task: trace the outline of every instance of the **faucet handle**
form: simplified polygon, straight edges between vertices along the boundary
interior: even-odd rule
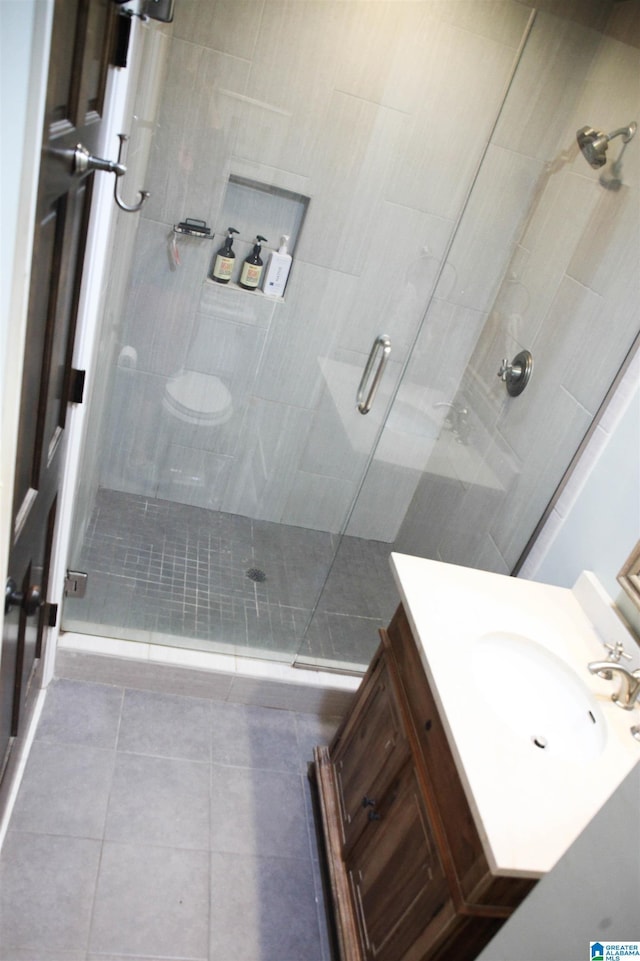
[[[606,659],[614,663],[618,663],[622,656],[628,660],[632,659],[631,655],[627,653],[620,641],[619,641],[614,644],[605,643],[604,646],[609,652]]]

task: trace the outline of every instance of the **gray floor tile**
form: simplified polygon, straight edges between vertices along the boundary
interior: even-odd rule
[[[85,956],[83,956],[82,961],[93,961],[192,961],[191,957],[185,958],[176,958],[176,956],[171,954],[168,955],[157,953],[151,956],[147,955],[133,954],[125,952],[108,953],[91,951]],[[211,958],[210,961],[218,961],[218,959]],[[65,961],[65,959],[60,959],[60,961]]]
[[[207,850],[209,846],[209,765],[191,761],[124,754],[118,754],[105,827],[105,837],[111,840],[185,848]]]
[[[297,745],[294,713],[259,707],[249,707],[225,703],[214,703],[212,707],[213,761],[219,764],[295,772],[297,768]]]
[[[87,956],[85,950],[73,950],[69,951],[45,947],[37,948],[5,948],[0,945],[0,961],[86,961]],[[128,958],[121,961],[132,961]],[[106,960],[101,958],[101,961]]]
[[[88,940],[92,905],[101,847],[100,841],[86,839],[29,834],[9,831],[0,858],[0,958],[5,961],[10,959],[36,961],[74,961],[85,956]]]
[[[211,748],[210,719],[211,703],[205,699],[133,690],[125,691],[118,742],[118,750],[128,752],[209,762]]]
[[[323,961],[333,961],[338,957],[339,951],[337,944],[337,933],[331,928],[332,920],[329,915],[328,901],[330,903],[329,887],[323,884],[320,864],[316,861],[312,866],[316,908],[320,935],[320,941]]]
[[[211,844],[214,851],[264,856],[310,858],[301,776],[287,773],[244,768],[235,768],[214,764],[212,770],[212,797]]]
[[[323,961],[332,961],[339,953],[337,946],[332,946],[336,936],[332,928],[327,905],[330,901],[328,872],[323,878],[323,866],[325,855],[324,843],[321,835],[320,824],[315,819],[315,811],[320,816],[318,807],[319,803],[315,787],[308,776],[304,781],[306,814],[312,860],[312,870],[316,904],[322,949]]]
[[[102,838],[108,801],[114,770],[115,752],[97,748],[35,740],[33,744],[17,799],[11,822],[13,828],[36,833],[91,838]]]
[[[308,746],[320,741],[335,722],[254,706],[244,707],[174,694],[163,696],[81,681],[54,684],[50,709],[38,730],[0,861],[0,961],[209,961],[330,961],[309,792],[303,758]],[[102,719],[88,739],[111,744],[121,700],[126,721],[118,750],[70,742],[72,723],[81,724],[83,711],[97,695]],[[156,754],[162,751],[205,755],[205,761]],[[209,743],[213,743],[214,759],[209,763]]]
[[[299,714],[295,714],[295,723],[297,743],[297,751],[300,771],[306,773],[308,764],[313,760],[313,751],[315,747],[329,744],[340,722],[341,718],[325,718],[307,714]]]
[[[95,747],[114,748],[116,743],[123,694],[122,689],[107,685],[73,681],[65,679],[56,679],[50,684],[36,736],[40,740],[50,740],[60,742],[89,745]]]
[[[176,959],[174,955],[170,955],[154,954],[151,958],[147,955],[142,955],[119,952],[117,953],[107,952],[109,953],[90,951],[86,956],[86,961],[191,961],[191,958],[183,959]]]
[[[322,855],[320,849],[321,841],[318,835],[318,831],[317,826],[314,820],[314,814],[317,801],[316,795],[314,794],[315,788],[308,776],[303,781],[305,808],[310,850],[312,859],[317,864]]]
[[[398,602],[388,560],[391,544],[346,536],[341,538],[323,532],[237,516],[122,492],[99,490],[81,554],[81,566],[93,575],[85,601],[67,601],[71,623],[134,631],[154,631],[220,644],[236,644],[243,655],[265,650],[277,652],[281,658],[295,655],[302,645],[307,656],[361,664],[363,651],[362,618],[373,618],[386,624]],[[340,615],[339,630],[330,634],[326,616]],[[263,572],[264,580],[256,581],[247,575],[253,569]],[[318,612],[305,639],[310,614],[317,603]]]
[[[378,630],[388,622],[381,619],[366,617],[353,616],[329,612],[327,616],[332,650],[332,657],[337,660],[344,659],[344,651],[347,646],[354,663],[362,664],[363,668],[370,663],[380,642]],[[348,645],[344,642],[348,638]]]
[[[322,947],[317,915],[313,877],[309,862],[295,859],[250,857],[215,852],[212,857],[211,920],[211,957],[226,961],[323,961]]]
[[[207,852],[114,843],[106,841],[104,845],[98,880],[89,949],[96,954],[139,956],[156,959],[208,959],[209,919],[209,856]]]

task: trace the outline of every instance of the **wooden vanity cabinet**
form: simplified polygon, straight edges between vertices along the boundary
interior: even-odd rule
[[[472,961],[536,883],[535,879],[500,876],[491,872],[404,609],[400,606],[387,630],[381,632],[381,643],[346,716],[329,747],[316,748],[314,769],[318,787],[338,936],[343,961]]]
[[[393,692],[385,657],[381,655],[375,657],[363,683],[358,700],[344,726],[340,737],[335,739],[332,760],[338,795],[343,851],[349,851],[365,828],[379,816],[379,806],[387,784],[409,757],[409,745],[404,732],[403,721]]]

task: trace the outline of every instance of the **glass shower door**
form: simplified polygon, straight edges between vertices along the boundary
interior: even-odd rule
[[[177,2],[173,25],[135,24],[138,31],[161,31],[167,57],[151,96],[133,106],[129,157],[136,157],[139,139],[151,140],[148,171],[134,177],[152,193],[141,212],[118,225],[111,286],[107,297],[70,566],[89,573],[87,597],[66,599],[64,629],[291,660],[322,589],[437,278],[526,33],[531,12],[519,2],[502,3],[500,19],[485,5],[438,4],[265,1],[263,17],[246,18],[242,5],[220,7],[214,0]],[[230,225],[240,231],[234,243],[238,266],[250,252],[256,233],[270,238],[262,253],[277,245],[280,233],[294,233],[293,268],[282,301],[210,280],[212,259]],[[373,342],[383,334],[391,339],[391,352],[370,413],[356,411],[356,392]],[[363,570],[372,571],[381,563],[374,529],[351,542]],[[214,240],[175,233],[173,227],[187,218],[205,222]],[[285,210],[297,197],[308,209],[289,231]]]
[[[605,114],[611,128],[627,124],[640,113],[637,91],[638,49],[625,43],[616,12],[603,36],[550,14],[538,13],[432,299],[410,355],[299,656],[300,665],[323,660],[352,670],[367,664],[378,643],[376,628],[387,623],[399,599],[387,565],[391,550],[506,574],[511,574],[624,361],[638,343],[637,211],[640,182],[640,142],[627,145],[615,185],[608,167],[603,174],[591,169],[578,149],[575,134],[595,114]],[[510,395],[500,371],[524,349],[534,356],[529,383],[518,396]],[[379,571],[357,555],[362,537],[378,545]],[[345,644],[345,637],[360,638],[359,644]],[[345,584],[354,585],[345,604]]]
[[[613,296],[601,368],[583,367],[602,387],[622,352],[625,284],[614,297],[608,280],[624,267],[637,189],[634,142],[626,150],[621,190],[605,190],[580,157],[569,131],[591,123],[622,127],[632,116],[636,49],[600,32],[600,4],[575,20],[537,13],[516,0],[490,4],[265,0],[263,17],[245,18],[242,5],[221,6],[213,0],[177,2],[173,25],[133,24],[160,39],[166,65],[144,72],[132,106],[130,158],[149,156],[148,170],[133,170],[132,180],[152,193],[138,215],[121,214],[114,242],[69,566],[89,573],[87,597],[66,599],[64,629],[290,661],[298,650],[321,663],[363,664],[372,622],[384,623],[395,600],[386,558],[392,548],[501,569],[510,567],[518,538],[539,517],[542,485],[532,493],[516,478],[536,476],[548,454],[524,438],[523,411],[537,408],[548,421],[548,378],[573,370],[585,324],[595,323],[598,304]],[[293,266],[282,300],[210,280],[212,260],[230,225],[241,231],[233,243],[239,268],[258,232],[269,239],[262,252],[277,246],[280,233],[294,233]],[[565,383],[552,411],[558,422],[554,443],[570,457],[593,412],[588,389]],[[524,347],[534,350],[536,368],[530,387],[507,408],[496,369]],[[370,413],[356,409],[357,391],[372,345],[385,334],[392,348]],[[199,237],[173,231],[185,219],[203,221],[212,233]],[[612,62],[619,82],[614,108],[601,94]],[[511,535],[512,501],[499,499],[512,490],[523,527]],[[297,203],[307,214],[286,219]]]
[[[365,387],[368,396],[383,358],[386,366],[366,417],[356,410],[356,395],[368,355],[332,350],[305,358],[305,373],[286,389],[273,362],[254,366],[253,377],[269,378],[275,388],[315,395],[313,412],[294,406],[283,407],[251,394],[241,381],[234,384],[232,368],[238,369],[256,348],[246,342],[255,335],[255,325],[245,322],[241,331],[242,349],[227,367],[208,367],[208,374],[228,385],[235,413],[225,426],[207,429],[208,435],[225,433],[225,453],[200,452],[187,438],[191,425],[180,425],[179,435],[167,436],[167,425],[162,423],[162,390],[149,391],[148,377],[116,360],[112,377],[112,398],[103,431],[132,437],[132,446],[113,446],[101,472],[101,482],[93,492],[90,514],[69,567],[89,573],[87,595],[66,598],[63,627],[69,631],[292,661],[334,559],[347,511],[379,434],[401,366],[391,340],[389,357],[377,353]],[[284,313],[295,319],[299,291],[295,276],[273,325],[285,324]],[[206,297],[240,305],[246,297],[230,290],[221,294],[207,285]],[[218,327],[227,327],[226,356],[232,345],[232,321],[220,320],[217,306],[206,319]],[[235,475],[225,478],[233,451],[239,464]],[[318,310],[327,309],[326,297],[318,289]],[[273,306],[259,302],[254,318]],[[285,480],[292,473],[297,484],[287,488]],[[264,352],[268,335],[258,330]],[[298,278],[307,272],[298,264]]]

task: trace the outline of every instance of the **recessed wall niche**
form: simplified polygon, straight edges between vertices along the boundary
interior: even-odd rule
[[[302,229],[310,198],[278,187],[230,174],[226,189],[221,214],[221,222],[215,225],[215,250],[223,240],[230,225],[240,231],[233,242],[238,256],[244,258],[251,248],[258,233],[268,239],[263,245],[263,250],[266,255],[279,248],[281,235],[289,235],[288,251],[293,255]]]

